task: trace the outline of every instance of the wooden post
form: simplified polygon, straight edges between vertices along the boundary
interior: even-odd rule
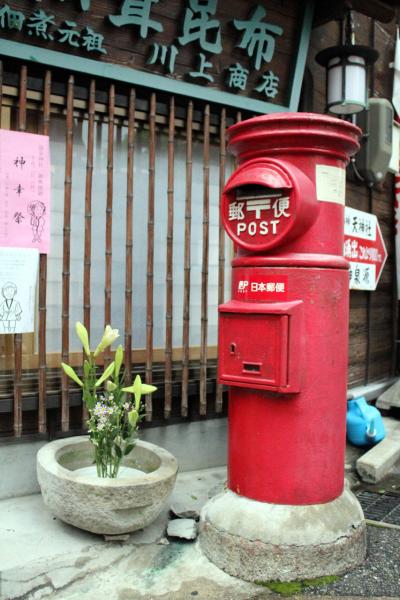
[[[204,111],[204,125],[203,160],[203,238],[202,261],[201,296],[201,337],[200,360],[200,415],[205,416],[207,411],[207,345],[208,323],[208,273],[209,251],[209,156],[210,134],[210,106],[207,104]]]
[[[190,285],[191,263],[191,223],[192,183],[193,153],[192,142],[193,112],[193,103],[191,100],[187,106],[186,129],[186,180],[185,203],[184,271],[183,310],[183,323],[182,344],[183,348],[182,361],[182,385],[181,414],[184,418],[188,416],[188,393],[189,371],[189,337],[190,315]]]
[[[132,350],[132,304],[133,258],[133,213],[134,191],[134,164],[135,142],[135,107],[136,99],[135,90],[131,88],[129,98],[128,132],[127,179],[126,220],[126,259],[125,282],[125,384],[130,386],[132,374],[131,352]]]
[[[94,143],[95,113],[96,80],[91,80],[89,90],[88,115],[87,151],[86,162],[85,201],[84,228],[84,261],[83,284],[83,322],[88,332],[90,339],[91,321],[91,253],[92,231],[92,202]],[[88,417],[88,411],[86,406],[82,401],[82,425],[85,430],[86,426],[86,421]]]
[[[156,95],[152,92],[150,101],[149,124],[149,163],[148,202],[147,252],[147,282],[146,299],[147,307],[146,330],[146,382],[151,385],[152,382],[153,346],[153,320],[154,300],[153,296],[154,278],[154,206],[155,184],[155,165],[156,123]],[[151,395],[146,395],[146,421],[152,421],[152,400]]]
[[[166,334],[165,357],[165,393],[164,416],[167,420],[170,416],[172,403],[172,350],[173,336],[172,331],[173,309],[173,234],[174,212],[174,146],[175,124],[175,103],[173,95],[170,99],[169,114],[168,143],[168,173],[167,194],[168,206],[166,256]]]
[[[22,333],[18,333],[14,335],[14,433],[16,437],[20,437],[22,434],[22,373]],[[23,65],[20,71],[19,96],[18,123],[18,131],[26,131],[26,113],[27,79],[27,67]]]
[[[104,325],[111,325],[111,308],[112,264],[112,221],[113,199],[113,164],[114,142],[114,124],[115,102],[115,86],[111,83],[109,93],[108,131],[107,169],[107,192],[106,215],[106,228],[105,269],[105,302]],[[104,353],[104,358],[106,366],[111,360],[111,349],[109,346]]]
[[[226,139],[225,135],[226,127],[226,108],[221,109],[219,136],[220,140],[219,155],[219,198],[221,198],[223,189],[225,184],[226,158]],[[218,304],[222,304],[224,300],[225,272],[225,235],[223,226],[221,220],[219,210],[219,249],[218,272]],[[223,406],[223,386],[217,383],[216,392],[216,412],[221,414]]]
[[[39,321],[38,344],[39,372],[39,389],[38,412],[38,429],[39,433],[45,433],[47,428],[46,395],[46,322],[47,311],[46,304],[47,280],[47,254],[40,254],[39,271]],[[43,94],[43,121],[42,134],[48,136],[50,133],[50,108],[51,86],[51,71],[47,70],[45,74]]]
[[[73,113],[74,91],[74,78],[71,74],[68,79],[67,96],[66,133],[65,175],[64,190],[64,213],[63,236],[62,298],[62,361],[68,363],[69,359],[69,310],[70,304],[69,300],[70,286],[70,251],[71,229],[71,203],[72,181],[73,145]],[[62,373],[61,423],[62,432],[69,431],[69,379],[63,371]]]

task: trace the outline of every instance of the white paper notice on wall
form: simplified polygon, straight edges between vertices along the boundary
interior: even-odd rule
[[[327,165],[316,164],[316,192],[317,200],[322,201],[338,203],[344,205],[345,201],[346,174],[345,169]]]
[[[39,255],[38,249],[3,247],[0,250],[0,334],[30,333],[34,331],[36,286],[38,273]]]

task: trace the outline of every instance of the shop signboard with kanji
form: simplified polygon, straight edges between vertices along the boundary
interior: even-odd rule
[[[244,0],[70,0],[10,0],[0,4],[0,53],[5,55],[143,86],[261,113],[297,109],[311,28],[313,1],[297,2],[293,0],[284,3],[268,0],[249,2]]]
[[[350,266],[349,277],[350,289],[374,291],[376,288],[387,258],[387,253],[377,218],[375,215],[347,207],[345,207],[344,246],[344,257],[348,259]]]

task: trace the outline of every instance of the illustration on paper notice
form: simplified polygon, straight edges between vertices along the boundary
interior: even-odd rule
[[[48,253],[50,245],[50,167],[49,140],[48,136],[5,130],[0,130],[0,247],[36,248],[41,253]]]
[[[35,242],[40,243],[43,230],[45,225],[45,221],[44,217],[46,210],[44,203],[40,201],[29,203],[28,208],[28,212],[31,217],[30,221],[33,234],[32,242],[35,243]]]
[[[22,309],[20,303],[16,297],[17,293],[17,286],[11,282],[6,282],[1,289],[1,294],[3,299],[0,305],[0,319],[2,322],[4,333],[14,333],[16,329],[16,323],[21,320]]]
[[[39,253],[37,249],[23,248],[0,248],[0,334],[26,333],[34,331],[36,287],[39,259]]]

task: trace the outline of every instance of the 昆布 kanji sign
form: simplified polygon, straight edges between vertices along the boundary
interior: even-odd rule
[[[0,54],[124,82],[263,113],[272,111],[297,110],[298,102],[311,29],[313,0],[298,2],[291,0],[285,3],[285,9],[276,10],[269,0],[250,2],[243,0],[116,0],[10,0],[0,4]]]
[[[375,291],[387,257],[387,253],[382,236],[377,218],[375,215],[347,207],[345,208],[344,245],[344,257],[348,259],[350,263],[350,289],[357,290],[364,290]]]

